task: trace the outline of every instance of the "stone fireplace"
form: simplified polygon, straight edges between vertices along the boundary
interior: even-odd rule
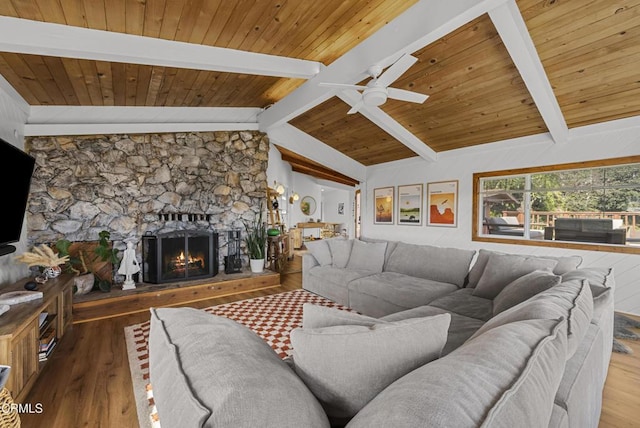
[[[218,131],[177,133],[30,137],[25,143],[28,152],[38,160],[32,181],[27,220],[29,245],[54,242],[62,238],[72,241],[96,241],[101,230],[108,230],[116,248],[123,249],[125,239],[137,242],[137,255],[141,257],[143,237],[150,234],[157,237],[176,231],[217,231],[243,228],[243,221],[252,221],[260,210],[265,198],[269,144],[267,135],[258,131]],[[222,233],[220,246],[226,245],[227,234]],[[220,266],[225,262],[215,247]]]
[[[154,235],[146,235],[142,237],[142,273],[144,282],[156,284],[160,283],[175,282],[212,277],[218,274],[218,234],[215,232],[205,231],[178,231]]]

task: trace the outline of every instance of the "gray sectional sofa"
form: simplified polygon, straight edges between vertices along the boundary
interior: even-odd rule
[[[422,245],[415,245],[392,241],[365,240],[329,240],[311,243],[303,257],[303,288],[354,309],[360,313],[386,321],[394,321],[449,313],[451,317],[447,340],[440,360],[446,361],[450,353],[462,348],[508,314],[514,320],[519,317],[551,317],[559,314],[550,308],[563,298],[565,307],[575,306],[575,289],[579,284],[593,307],[584,309],[589,320],[578,342],[572,344],[554,399],[548,427],[597,427],[602,403],[602,392],[612,349],[614,276],[612,268],[579,268],[582,260],[579,256],[547,257],[507,254],[482,249],[478,251]],[[420,396],[424,407],[429,401],[415,391],[404,391],[403,398]],[[537,309],[528,315],[525,304],[536,305]],[[554,275],[540,276],[540,271],[550,271]],[[528,421],[520,421],[519,426],[528,426]]]
[[[282,361],[263,340],[239,323],[189,308],[152,309],[149,341],[151,382],[162,427],[184,426],[229,427],[401,427],[597,427],[612,344],[614,277],[611,268],[580,268],[580,257],[539,257],[408,244],[397,242],[332,239],[312,243],[303,259],[303,288],[350,307],[351,311],[305,304],[302,327],[291,332],[292,356]]]

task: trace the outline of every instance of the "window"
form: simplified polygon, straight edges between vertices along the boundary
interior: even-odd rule
[[[473,236],[474,240],[597,250],[640,253],[640,156],[624,158],[514,170],[474,174],[474,221]]]

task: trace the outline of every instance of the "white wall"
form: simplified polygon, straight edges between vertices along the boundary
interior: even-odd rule
[[[342,225],[340,229],[346,229],[348,236],[353,237],[354,233],[353,208],[354,192],[345,190],[335,189],[326,189],[322,194],[323,221],[331,223],[341,223]],[[344,207],[342,215],[338,213],[338,204],[343,204]]]
[[[268,165],[267,168],[267,185],[274,188],[274,182],[278,182],[284,186],[286,190],[285,194],[279,200],[279,208],[282,214],[282,221],[288,229],[295,223],[292,224],[291,207],[288,202],[288,197],[292,191],[293,183],[293,179],[291,165],[287,162],[282,161],[281,154],[273,144],[270,144]]]
[[[587,127],[571,131],[571,141],[563,144],[553,144],[547,134],[543,135],[496,143],[481,147],[463,149],[441,153],[436,162],[429,163],[418,158],[400,161],[368,168],[366,184],[362,189],[363,236],[396,240],[412,243],[427,243],[432,245],[468,248],[486,248],[517,253],[561,255],[566,254],[579,254],[584,258],[583,266],[613,266],[616,280],[615,306],[618,311],[640,314],[640,255],[621,254],[605,252],[566,250],[554,248],[471,242],[472,212],[472,173],[488,171],[629,156],[640,154],[640,128],[637,121],[624,120],[602,126]],[[458,228],[396,225],[373,225],[373,188],[418,183],[425,183],[446,180],[459,180]],[[616,125],[620,127],[616,130],[606,130]],[[627,124],[631,126],[621,130]]]
[[[27,120],[29,109],[28,105],[22,100],[0,75],[0,138],[24,150],[24,125]],[[15,282],[15,281],[28,275],[29,271],[24,264],[15,261],[14,256],[28,250],[26,242],[26,219],[23,224],[20,242],[13,244],[16,248],[16,253],[0,256],[0,284],[3,285]],[[5,203],[11,203],[11,201],[5,201]],[[4,165],[1,167],[8,167]]]

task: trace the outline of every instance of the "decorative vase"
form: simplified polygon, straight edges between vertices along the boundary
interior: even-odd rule
[[[44,275],[48,278],[55,278],[59,276],[62,272],[62,270],[60,266],[49,266],[51,267],[46,267],[43,271]]]
[[[250,259],[250,264],[251,272],[256,273],[258,273],[263,272],[264,268],[265,259]]]

